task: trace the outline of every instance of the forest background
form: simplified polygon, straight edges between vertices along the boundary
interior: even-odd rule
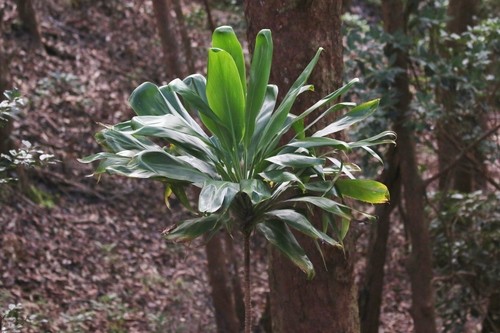
[[[77,159],[98,151],[93,135],[102,125],[126,120],[133,114],[126,102],[131,91],[145,80],[159,84],[195,72],[204,73],[211,32],[218,25],[232,25],[241,40],[254,38],[251,22],[256,22],[258,5],[250,1],[110,1],[87,0],[5,1],[0,2],[0,91],[12,90],[1,104],[0,153],[0,248],[0,306],[3,332],[223,332],[229,316],[235,326],[242,324],[240,240],[222,236],[188,245],[167,243],[160,233],[187,215],[174,200],[170,210],[165,206],[161,184],[104,176],[98,181],[88,177],[93,168],[77,163]],[[380,219],[375,224],[362,220],[351,225],[353,281],[357,290],[355,310],[344,304],[360,321],[349,332],[432,332],[499,332],[500,243],[499,112],[500,7],[493,1],[349,1],[337,2],[343,26],[330,28],[342,33],[344,82],[359,76],[362,83],[344,100],[382,97],[379,113],[347,134],[358,139],[392,127],[401,138],[396,147],[380,149],[386,168],[361,155],[357,161],[369,176],[378,177],[391,189],[391,203],[373,209]],[[253,238],[252,275],[255,331],[270,332],[275,311],[269,307],[268,249],[262,239]],[[320,1],[267,1],[279,13],[302,11],[303,34],[295,38],[303,42],[322,14],[312,10]],[[288,44],[275,46],[310,58],[322,43],[321,36],[311,50]],[[273,11],[262,11],[257,17],[273,27]],[[419,301],[427,304],[423,320],[417,320]],[[274,63],[287,62],[280,53]],[[216,301],[230,294],[228,303]],[[425,322],[433,328],[418,327]]]

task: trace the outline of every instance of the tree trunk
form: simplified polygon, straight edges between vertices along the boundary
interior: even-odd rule
[[[456,100],[458,92],[454,82],[448,82],[439,87],[436,93],[443,107],[444,113],[438,121],[437,125],[438,159],[440,172],[448,166],[467,144],[463,139],[464,134],[473,132],[474,127],[483,123],[481,116],[472,110],[466,115],[457,115],[457,109],[460,103]],[[468,156],[464,156],[455,166],[443,174],[439,181],[439,187],[441,191],[452,190],[463,192],[471,192],[482,187],[486,184],[485,178],[486,168],[484,164],[484,157],[476,147]],[[450,19],[447,23],[447,33],[461,34],[466,31],[468,26],[472,26],[478,4],[478,0],[450,0],[447,11]],[[442,46],[441,56],[447,58],[456,52],[456,43],[450,42]]]
[[[397,147],[393,145],[390,149],[386,157],[386,167],[379,180],[388,186],[391,197],[390,203],[383,205],[378,205],[375,210],[375,214],[378,218],[376,222],[372,224],[369,247],[367,257],[367,265],[364,282],[360,295],[360,311],[361,333],[377,333],[379,329],[383,289],[384,271],[387,249],[387,244],[390,227],[390,217],[393,210],[400,203],[401,176],[399,156]]]
[[[212,298],[215,311],[215,315],[218,333],[231,333],[240,331],[240,323],[236,312],[231,285],[227,268],[226,255],[223,247],[222,234],[216,234],[207,242],[206,247],[209,281],[212,288]]]
[[[7,50],[7,46],[4,38],[0,38],[0,101],[4,99],[3,92],[6,90],[11,89],[10,84],[9,73],[8,69],[9,65],[9,58],[6,51]],[[12,121],[10,120],[7,122],[0,122],[0,154],[4,154],[8,152],[12,147],[12,142],[10,137],[12,130]],[[3,34],[3,8],[0,8],[0,36],[4,35]]]
[[[238,259],[237,254],[234,249],[233,239],[230,234],[226,232],[224,240],[226,257],[228,258],[230,268],[229,273],[231,280],[231,284],[235,306],[235,310],[240,323],[240,329],[242,331],[245,317],[244,310],[244,295],[239,274]]]
[[[490,295],[487,313],[484,322],[483,321],[482,333],[500,333],[500,291],[497,290]]]
[[[392,89],[396,92],[397,100],[392,111],[398,114],[395,119],[394,129],[398,138],[399,156],[401,163],[401,175],[406,223],[411,243],[411,252],[407,264],[407,268],[410,278],[412,293],[412,303],[411,314],[413,318],[415,333],[433,333],[437,332],[435,320],[434,301],[434,296],[432,284],[432,256],[429,232],[424,210],[425,188],[419,172],[412,129],[408,126],[411,122],[409,107],[412,98],[409,88],[409,80],[407,72],[409,62],[408,55],[402,50],[389,44],[386,48],[386,55],[388,59],[395,59],[393,66],[401,68],[402,72],[396,75]],[[382,0],[382,8],[385,31],[390,34],[398,33],[406,33],[407,18],[409,13],[404,9],[402,0]]]
[[[315,93],[303,94],[291,112],[298,114],[319,99],[340,86],[342,79],[342,56],[341,23],[342,1],[278,0],[271,1],[245,1],[245,10],[248,26],[248,39],[252,51],[255,36],[261,28],[271,28],[275,45],[272,71],[270,82],[279,85],[281,98],[313,56],[318,47],[323,46],[325,50],[310,80],[315,86]],[[274,333],[289,332],[339,332],[348,333],[359,332],[359,320],[357,302],[357,292],[353,274],[353,265],[350,241],[346,242],[345,254],[339,249],[323,246],[323,251],[326,263],[326,269],[314,243],[305,237],[296,236],[316,268],[316,277],[308,282],[305,275],[276,250],[271,250],[269,279],[272,329]],[[323,122],[332,122],[331,117]]]
[[[209,0],[203,0],[203,2],[205,9],[207,17],[207,24],[208,28],[212,31],[214,31],[216,27],[215,26],[212,16],[209,2],[207,1]]]
[[[165,72],[167,79],[171,79],[182,76],[182,67],[178,56],[179,50],[174,31],[173,24],[169,11],[170,5],[169,0],[153,0],[153,8],[159,34],[165,59],[165,66],[166,64]]]
[[[29,34],[31,38],[34,45],[38,47],[42,47],[42,42],[41,35],[39,30],[38,23],[32,0],[16,0],[18,14],[24,30]]]
[[[181,38],[184,51],[186,68],[188,73],[191,74],[195,72],[194,60],[191,47],[191,43],[187,28],[186,27],[184,15],[182,11],[182,5],[181,0],[172,0],[175,13]]]

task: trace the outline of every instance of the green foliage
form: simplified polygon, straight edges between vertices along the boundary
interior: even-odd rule
[[[5,125],[5,122],[9,121],[9,119],[13,118],[20,113],[22,108],[26,106],[26,101],[22,97],[18,90],[8,90],[2,93],[5,98],[0,104],[0,127]]]
[[[28,141],[22,140],[19,148],[10,150],[6,153],[0,153],[0,184],[9,183],[16,180],[16,178],[9,175],[8,172],[19,167],[24,168],[46,165],[47,164],[55,163],[56,161],[53,155],[45,153],[44,151],[38,148]],[[3,92],[6,99],[0,103],[0,127],[5,126],[8,121],[12,121],[18,115],[26,104],[26,102],[17,90]]]
[[[339,247],[352,217],[352,209],[343,202],[343,196],[371,203],[381,203],[389,200],[386,186],[375,181],[356,179],[352,173],[360,169],[346,161],[346,154],[353,149],[393,142],[395,133],[387,131],[365,140],[350,143],[326,137],[343,130],[369,117],[378,107],[378,99],[357,106],[353,103],[331,104],[352,87],[357,79],[321,99],[302,113],[294,116],[290,111],[296,98],[301,94],[312,89],[306,82],[320,56],[320,49],[292,86],[281,102],[277,102],[277,87],[269,83],[273,46],[270,30],[263,30],[258,34],[248,79],[241,46],[230,26],[216,28],[208,54],[208,69],[207,78],[197,74],[189,76],[183,80],[177,79],[162,87],[145,82],[132,93],[129,102],[137,115],[130,120],[104,129],[96,135],[98,142],[107,150],[80,160],[85,163],[100,161],[95,174],[108,173],[131,177],[156,179],[166,184],[166,202],[172,193],[189,209],[193,211],[194,216],[165,233],[168,240],[190,241],[204,234],[214,233],[222,227],[231,232],[235,230],[249,235],[256,230],[279,249],[310,277],[314,276],[314,267],[291,231],[293,229],[321,242]],[[307,217],[305,210],[320,207],[329,217],[323,230],[318,230]],[[346,114],[324,128],[309,135],[309,129],[322,118],[341,109],[348,109]],[[193,210],[188,201],[185,191],[190,184],[201,189],[197,209]],[[285,133],[293,129],[297,130],[295,136],[283,143]],[[202,129],[192,115],[197,112],[206,130]],[[337,233],[337,241],[327,234],[333,232]],[[320,114],[312,115],[318,109],[324,109]],[[304,127],[306,117],[309,125]]]
[[[386,122],[395,116],[387,111],[397,100],[395,92],[388,89],[401,69],[391,66],[393,59],[387,60],[384,53],[385,45],[390,44],[407,52],[410,58],[409,74],[411,90],[415,94],[411,105],[412,127],[419,133],[429,133],[437,119],[443,119],[446,115],[436,92],[442,90],[452,92],[456,98],[453,102],[453,118],[467,125],[462,135],[466,142],[471,142],[482,133],[476,117],[481,114],[492,114],[500,101],[500,93],[497,88],[500,80],[497,74],[500,70],[500,65],[494,60],[500,56],[500,19],[496,17],[484,19],[461,34],[449,34],[446,30],[446,23],[449,18],[446,15],[447,1],[423,1],[419,8],[418,14],[410,17],[409,30],[406,36],[399,33],[393,35],[385,33],[381,25],[371,24],[357,16],[349,14],[344,15],[346,42],[346,57],[345,76],[363,76],[364,82],[355,91],[356,95],[370,97],[374,94],[381,97],[380,107],[383,110],[375,115],[375,121],[357,131],[361,136],[369,135],[388,127]],[[482,147],[487,153],[492,154],[494,150]],[[417,135],[417,140],[426,137]]]
[[[1,332],[18,333],[25,332],[27,328],[33,329],[38,331],[42,331],[48,320],[38,318],[36,314],[31,315],[27,315],[22,304],[11,304],[0,314],[0,322]]]
[[[438,277],[437,279],[438,310],[443,319],[443,323],[447,332],[462,332],[469,315],[482,316],[484,309],[482,305],[497,289],[500,282],[500,266],[496,263],[494,258],[500,258],[500,208],[498,204],[500,197],[500,193],[484,193],[479,191],[468,194],[462,194],[456,193],[443,198],[439,195],[434,196],[433,201],[442,205],[441,209],[435,212],[431,225],[434,242],[433,253]]]
[[[461,145],[472,142],[482,134],[481,120],[495,117],[500,101],[499,82],[500,65],[497,60],[500,52],[500,19],[492,12],[461,34],[451,34],[446,31],[448,1],[420,1],[417,15],[410,16],[407,35],[385,33],[381,25],[368,23],[357,16],[348,14],[344,16],[346,40],[346,59],[345,74],[350,76],[357,75],[364,77],[365,81],[353,90],[356,95],[370,98],[373,93],[381,96],[380,111],[375,116],[375,120],[368,126],[361,125],[352,133],[354,137],[370,135],[387,127],[393,116],[389,111],[398,98],[389,87],[393,86],[395,75],[403,70],[392,66],[395,59],[387,59],[384,53],[385,45],[390,44],[408,53],[411,62],[408,71],[413,98],[410,110],[412,123],[406,123],[416,132],[415,139],[431,151],[435,149],[434,137],[437,120],[451,120],[460,125],[453,127],[453,134],[462,139]],[[494,286],[498,287],[499,266],[491,264],[491,258],[498,257],[499,224],[498,193],[477,192],[470,194],[455,194],[443,197],[436,196],[432,202],[440,207],[432,216],[432,229],[434,241],[435,270],[442,276],[437,279],[437,293],[438,313],[444,320],[447,332],[463,332],[466,318],[481,311],[479,303],[489,296]],[[492,161],[498,161],[498,143],[492,140],[480,143],[481,153]],[[436,92],[447,92],[454,98],[443,101]],[[452,103],[453,112],[448,115],[443,103]]]

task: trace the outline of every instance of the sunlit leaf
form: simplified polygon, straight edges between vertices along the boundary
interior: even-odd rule
[[[207,97],[210,107],[224,125],[230,132],[232,136],[232,147],[238,144],[242,139],[244,132],[244,118],[245,100],[243,90],[236,65],[230,54],[223,50],[213,48],[209,50],[208,60],[207,83]],[[202,114],[202,121],[205,118]]]
[[[335,185],[342,196],[350,197],[354,199],[374,204],[387,202],[389,199],[389,192],[386,186],[383,184],[374,180],[362,179],[338,179]]]

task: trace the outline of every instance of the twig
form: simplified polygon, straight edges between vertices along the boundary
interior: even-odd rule
[[[437,173],[430,177],[424,180],[424,185],[426,188],[429,184],[438,179],[444,174],[454,167],[469,151],[482,141],[489,136],[493,134],[499,129],[500,129],[500,125],[497,125],[479,137],[470,144],[457,155],[454,160],[447,165],[447,166]]]

